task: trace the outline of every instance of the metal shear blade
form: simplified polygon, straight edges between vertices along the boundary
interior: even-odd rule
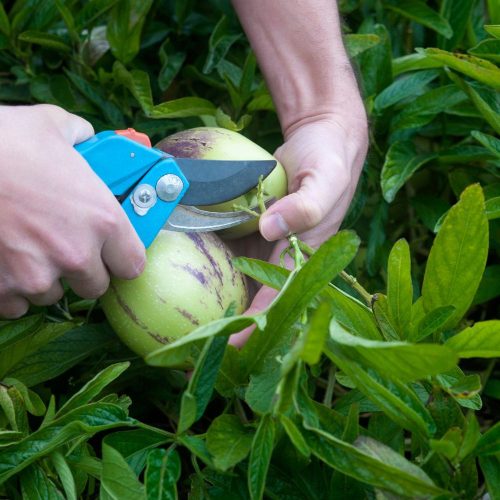
[[[178,205],[174,210],[168,220],[163,227],[163,229],[180,232],[199,232],[216,231],[233,227],[249,221],[255,218],[253,215],[245,211],[217,212],[203,210],[192,206]],[[274,197],[265,202],[266,208],[276,201]],[[257,207],[252,207],[251,210],[257,209]]]

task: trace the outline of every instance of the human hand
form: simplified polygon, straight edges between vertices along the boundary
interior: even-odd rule
[[[144,247],[117,201],[105,185],[72,146],[87,139],[94,133],[91,125],[85,120],[52,105],[0,106],[0,196],[2,203],[0,214],[0,316],[11,318],[19,317],[27,311],[30,303],[37,305],[51,305],[63,296],[63,289],[59,279],[64,278],[72,289],[83,298],[97,298],[107,290],[110,274],[126,279],[134,278],[142,272],[145,264],[145,252]]]
[[[287,133],[285,142],[275,153],[276,158],[281,162],[287,171],[289,194],[271,206],[260,219],[260,231],[265,240],[278,242],[271,248],[252,236],[253,240],[242,241],[236,251],[243,254],[266,259],[277,265],[281,252],[289,245],[286,236],[291,233],[297,233],[302,241],[315,249],[339,229],[354,194],[366,154],[368,141],[366,116],[362,107],[357,107],[358,111],[353,114],[353,106],[348,109],[344,106],[342,112],[327,114],[297,124]],[[253,314],[266,308],[276,295],[277,291],[262,286],[257,292],[246,314]],[[230,342],[237,346],[243,345],[251,332],[251,328],[232,336]]]

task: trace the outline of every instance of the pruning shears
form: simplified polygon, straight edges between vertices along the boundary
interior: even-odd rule
[[[220,213],[198,209],[194,205],[200,206],[221,203],[235,198],[247,192],[256,186],[260,176],[268,176],[277,164],[272,160],[242,161],[220,160],[205,160],[175,157],[153,147],[148,136],[129,128],[125,130],[103,131],[74,147],[86,160],[94,171],[104,182],[119,201],[146,248],[150,245],[161,229],[188,232],[214,231],[235,226],[250,220],[253,216],[241,211]]]

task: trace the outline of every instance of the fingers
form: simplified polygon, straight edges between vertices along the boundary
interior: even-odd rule
[[[31,303],[35,305],[42,306],[46,306],[54,304],[58,302],[62,298],[64,294],[64,290],[60,282],[57,280],[45,290],[40,293],[32,294],[28,294],[24,297]]]
[[[4,299],[0,298],[0,317],[7,319],[14,319],[18,318],[22,316],[28,311],[29,307],[29,302],[25,298],[16,296],[10,296]]]
[[[260,231],[263,237],[269,241],[279,240],[291,233],[302,233],[317,226],[334,208],[338,202],[344,195],[351,182],[350,176],[347,170],[342,168],[335,168],[335,175],[321,176],[323,169],[318,169],[306,171],[300,182],[298,190],[286,196],[272,205],[260,219]],[[328,180],[333,178],[333,182]]]
[[[105,242],[102,249],[102,258],[112,275],[124,279],[133,279],[140,275],[144,269],[146,260],[145,248],[129,221],[124,214],[120,216],[115,230]]]
[[[85,141],[94,135],[94,130],[92,125],[86,120],[78,116],[68,112],[58,106],[45,104],[35,105],[34,107],[42,110],[50,121],[54,124],[66,141],[72,145]]]

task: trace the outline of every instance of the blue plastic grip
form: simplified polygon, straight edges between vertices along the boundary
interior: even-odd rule
[[[154,206],[150,207],[143,216],[137,213],[131,200],[132,193],[122,202],[122,206],[136,231],[146,248],[150,245],[188,189],[189,183],[173,158],[154,148],[150,148],[112,131],[105,131],[97,134],[90,139],[75,146],[76,150],[84,157],[94,171],[105,183],[116,197],[129,193],[132,187],[142,184],[148,184],[156,189],[157,182],[163,175],[170,174],[176,175],[183,181],[183,189],[174,201],[166,202],[158,198]]]

